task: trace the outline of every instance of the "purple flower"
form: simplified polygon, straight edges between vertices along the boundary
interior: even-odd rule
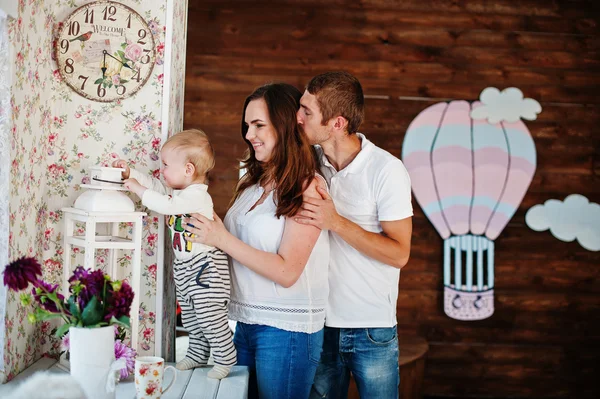
[[[52,300],[47,297],[47,295],[53,293],[57,292],[57,297],[60,302],[64,302],[64,296],[58,292],[58,284],[53,285],[42,280],[38,280],[34,289],[33,287],[32,293],[36,301],[41,304],[42,308],[52,313],[60,313],[56,303]]]
[[[117,319],[123,316],[129,316],[131,305],[134,297],[134,293],[130,285],[124,280],[119,288],[117,284],[115,289],[108,299],[106,313],[104,319],[105,321],[109,321],[113,315]]]
[[[7,265],[4,272],[4,285],[14,291],[19,291],[27,288],[30,283],[35,283],[38,276],[41,276],[41,266],[35,258],[31,257],[22,257]]]
[[[120,369],[120,378],[124,379],[128,377],[130,373],[133,373],[135,367],[135,363],[136,351],[131,348],[125,344],[120,340],[115,340],[115,344],[114,348],[115,352],[115,359],[118,360],[122,358],[126,359],[126,368]]]
[[[79,290],[77,296],[79,305],[82,311],[93,296],[102,297],[105,281],[103,270],[95,270],[85,269],[81,266],[78,266],[74,271],[72,277],[69,278],[70,288],[70,292],[74,293]]]

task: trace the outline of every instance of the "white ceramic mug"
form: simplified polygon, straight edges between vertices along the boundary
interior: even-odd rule
[[[163,358],[159,357],[145,356],[147,357],[137,357],[135,361],[135,384],[137,399],[157,399],[171,387],[176,380],[177,370],[172,366],[165,366],[165,362]],[[165,371],[172,368],[173,374],[172,380],[163,390],[163,379]]]

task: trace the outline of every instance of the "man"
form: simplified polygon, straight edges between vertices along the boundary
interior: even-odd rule
[[[389,153],[377,147],[357,131],[364,117],[364,99],[361,85],[355,77],[345,72],[328,72],[315,77],[307,84],[298,113],[298,124],[315,146],[322,163],[321,170],[329,184],[329,193],[319,189],[322,199],[306,199],[302,209],[295,218],[298,222],[313,225],[330,231],[331,254],[329,276],[330,291],[327,312],[323,351],[310,398],[347,398],[350,373],[354,376],[361,398],[397,398],[399,381],[396,307],[400,269],[405,266],[409,258],[412,227],[412,213],[410,179],[401,161]]]

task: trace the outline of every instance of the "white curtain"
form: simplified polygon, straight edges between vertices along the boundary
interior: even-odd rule
[[[10,116],[11,112],[10,99],[10,68],[9,63],[8,22],[6,13],[0,8],[0,272],[3,272],[5,266],[8,262],[8,243],[9,231],[8,220],[9,214],[9,203],[8,199],[9,193],[10,141]],[[5,328],[6,302],[6,289],[3,283],[3,276],[0,275],[0,371],[4,371],[4,350]]]

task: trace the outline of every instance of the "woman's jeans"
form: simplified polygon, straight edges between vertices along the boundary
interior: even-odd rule
[[[248,324],[238,322],[236,328],[234,336],[234,342],[237,352],[237,364],[248,366],[250,371],[249,399],[257,398],[264,399],[308,399],[321,354],[323,343],[323,329],[312,334],[288,331],[268,326]]]
[[[398,398],[399,377],[398,354],[398,342],[396,326],[388,328],[335,328],[325,327],[324,345],[320,363],[316,375],[310,398],[346,399],[348,392],[350,373],[354,376],[361,399],[393,399]]]

